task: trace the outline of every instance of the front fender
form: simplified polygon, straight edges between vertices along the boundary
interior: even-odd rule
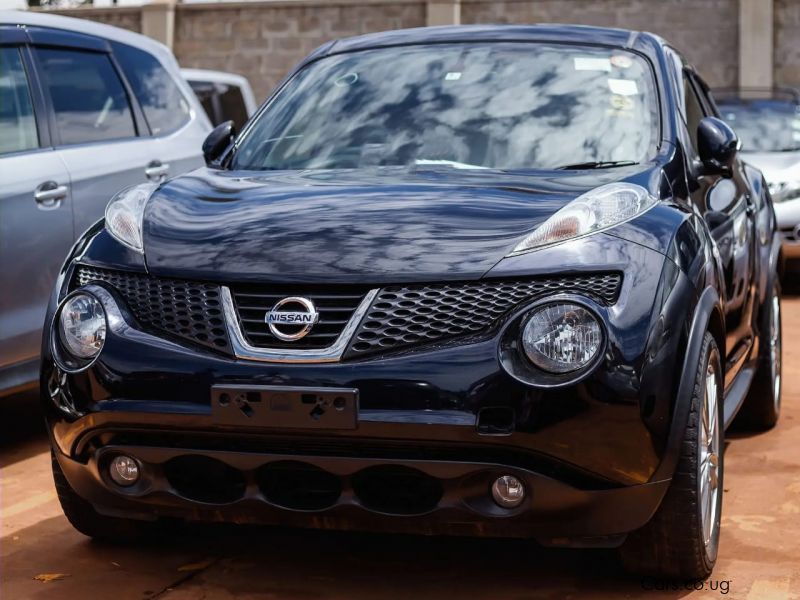
[[[688,419],[697,368],[700,358],[705,333],[720,326],[722,312],[721,301],[717,290],[708,286],[700,295],[691,320],[686,351],[681,367],[681,373],[674,406],[674,414],[671,424],[663,459],[652,478],[653,481],[671,478],[677,465]],[[719,340],[718,335],[714,336]]]

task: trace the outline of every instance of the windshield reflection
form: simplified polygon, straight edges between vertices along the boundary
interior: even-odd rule
[[[369,50],[329,57],[308,66],[294,77],[259,117],[240,144],[231,166],[235,169],[351,169],[380,166],[416,165],[468,169],[552,169],[585,162],[641,162],[651,154],[658,136],[658,114],[652,74],[646,61],[637,55],[617,49],[523,43],[453,44]]]

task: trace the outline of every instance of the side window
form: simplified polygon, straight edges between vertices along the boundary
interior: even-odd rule
[[[136,136],[132,113],[126,92],[108,56],[100,53],[44,48],[35,48],[41,68],[44,87],[51,97],[61,144],[65,145],[116,139]]]
[[[222,110],[218,110],[214,107],[220,103],[213,83],[202,81],[189,81],[190,86],[201,103],[207,115],[215,127],[222,122],[221,115],[217,114]]]
[[[170,74],[156,58],[147,52],[131,46],[114,43],[114,52],[141,106],[151,130],[154,135],[164,134],[179,128],[190,120],[190,106]]]
[[[1,47],[0,52],[0,155],[32,149],[38,147],[38,136],[31,97],[27,79],[19,49],[14,47]]]
[[[706,116],[712,116],[719,117],[720,115],[715,101],[707,84],[701,79],[695,75],[693,78],[694,85],[700,97],[704,110]]]
[[[225,85],[221,85],[222,91],[220,96],[222,108],[222,112],[225,120],[233,120],[237,131],[241,131],[243,126],[248,118],[247,111],[241,90],[237,85]]]
[[[683,82],[683,86],[685,94],[686,124],[693,147],[696,151],[698,147],[697,140],[697,134],[699,123],[705,116],[701,102],[690,79],[684,71]]]

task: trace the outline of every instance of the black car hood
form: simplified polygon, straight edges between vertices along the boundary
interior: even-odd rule
[[[212,281],[351,282],[368,283],[478,278],[509,253],[521,238],[579,194],[604,183],[620,179],[620,170],[556,174],[547,177],[515,176],[493,171],[464,171],[450,168],[424,171],[403,170],[241,173],[202,169],[167,182],[149,200],[144,217],[144,244],[148,269],[155,275],[186,277]]]

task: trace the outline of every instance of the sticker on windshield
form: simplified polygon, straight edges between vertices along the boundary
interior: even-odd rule
[[[610,89],[613,94],[624,96],[638,95],[638,87],[635,80],[608,78],[608,84]]]
[[[629,97],[620,95],[612,95],[610,99],[610,103],[612,108],[617,111],[631,111],[634,107],[634,102]]]
[[[606,58],[586,57],[574,57],[574,70],[579,71],[611,71],[611,65],[610,60]]]
[[[459,72],[448,72],[445,76],[445,80],[448,81],[456,81],[460,79],[463,73]]]
[[[338,77],[335,81],[334,79],[334,84],[339,87],[346,87],[355,84],[358,80],[358,73],[349,73]]]
[[[610,63],[615,67],[623,69],[626,69],[632,66],[633,62],[630,56],[624,55],[613,55],[610,59]]]

